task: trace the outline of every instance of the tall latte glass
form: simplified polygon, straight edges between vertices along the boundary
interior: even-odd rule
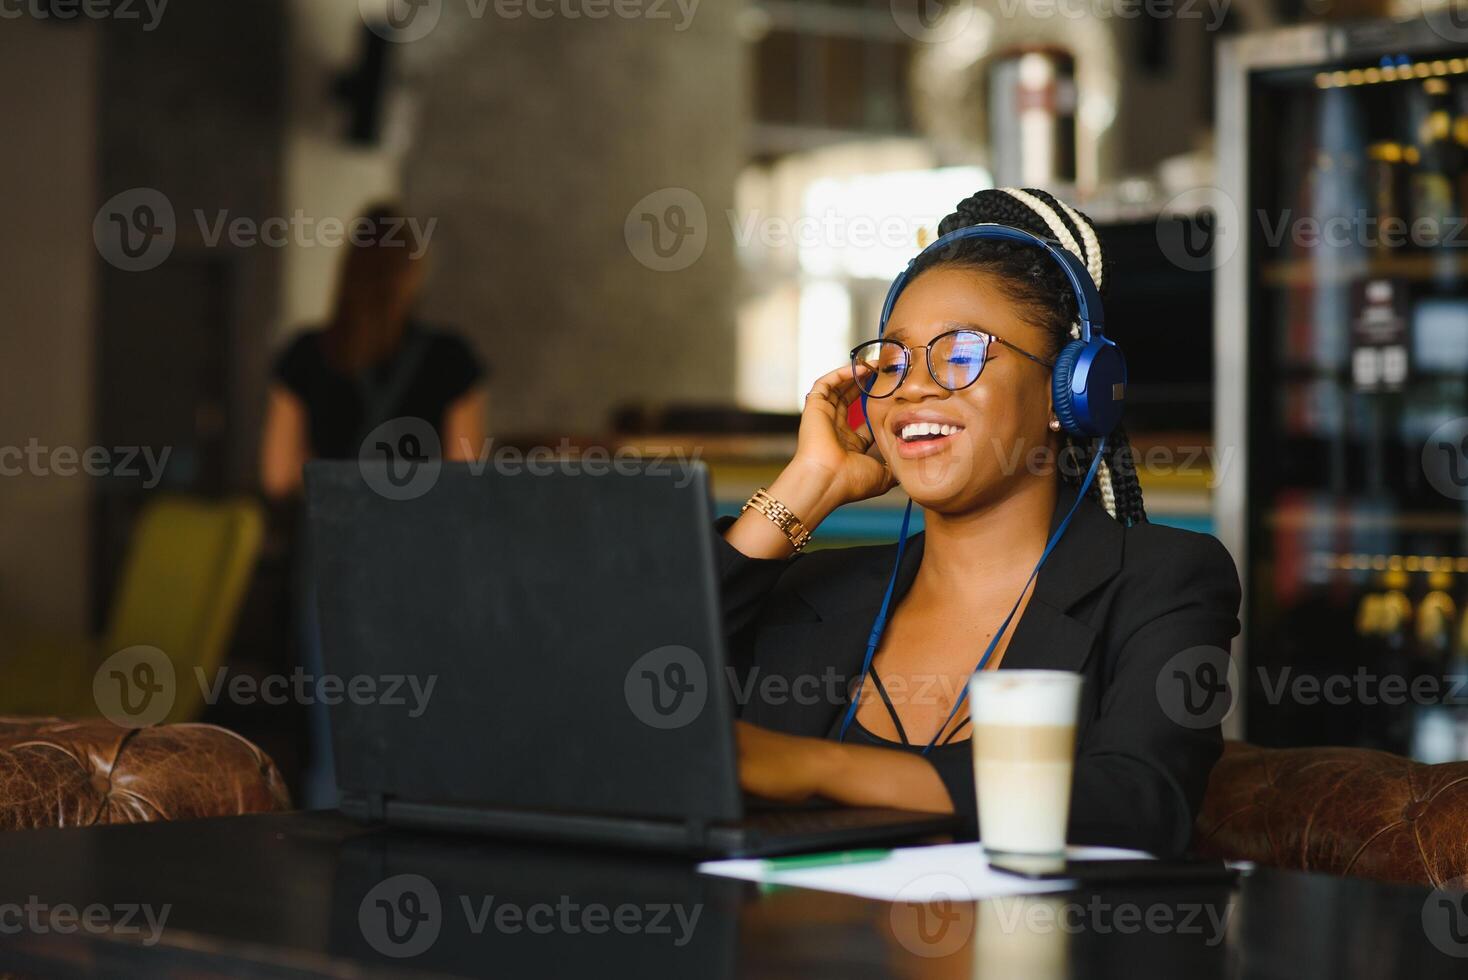
[[[977,672],[970,681],[969,692],[980,835],[985,851],[1011,855],[1057,856],[1064,853],[1072,779],[1076,718],[1082,681],[1081,674],[1048,670],[1000,669]]]

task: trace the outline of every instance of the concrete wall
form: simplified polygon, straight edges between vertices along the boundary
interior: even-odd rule
[[[4,380],[0,385],[0,448],[25,448],[33,438],[39,446],[85,448],[92,440],[92,335],[96,256],[90,231],[95,210],[96,56],[98,39],[94,26],[45,24],[22,18],[5,21],[0,34],[0,102],[4,107],[6,150],[0,154],[0,187],[6,188],[6,230],[0,237],[0,265],[6,286],[0,349]],[[54,628],[85,626],[90,492],[85,477],[25,473],[0,478],[0,615],[21,613],[28,622]],[[9,473],[18,463],[12,455],[0,461]]]
[[[229,291],[228,386],[229,443],[224,482],[231,487],[249,487],[254,481],[256,437],[262,413],[264,384],[280,308],[282,264],[292,246],[277,247],[252,239],[215,238],[220,216],[259,224],[290,215],[282,206],[281,164],[285,123],[286,0],[252,0],[246,3],[171,4],[153,32],[109,25],[102,48],[100,178],[103,199],[130,188],[153,188],[168,197],[177,218],[177,242],[168,263],[216,262],[223,268]],[[117,330],[104,292],[101,322]],[[146,321],[121,327],[146,331]],[[133,273],[133,286],[149,272]]]
[[[707,0],[685,21],[674,4],[644,6],[672,12],[670,20],[496,17],[493,3],[478,20],[466,12],[476,5],[444,3],[440,22],[426,38],[401,45],[416,106],[417,138],[403,168],[410,210],[438,221],[424,312],[465,332],[493,361],[492,430],[551,433],[604,428],[610,408],[631,399],[732,399],[734,392],[734,292],[739,278],[727,214],[746,144],[746,53],[735,26],[741,3]],[[672,202],[669,187],[693,191],[705,217],[684,209],[708,240],[697,260],[677,271],[657,271],[638,261],[640,218],[633,215],[633,244],[627,238],[629,212],[648,195],[663,191],[644,210],[661,217]]]

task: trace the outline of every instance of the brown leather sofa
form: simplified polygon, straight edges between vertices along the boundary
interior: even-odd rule
[[[181,724],[133,730],[100,720],[70,721],[30,718],[0,718],[0,830],[159,821],[290,809],[289,793],[272,760],[248,741],[224,729],[204,724]]]
[[[1194,848],[1204,855],[1249,860],[1268,866],[1438,886],[1468,887],[1468,761],[1426,766],[1386,752],[1342,747],[1271,749],[1230,742],[1212,776],[1195,831]]]

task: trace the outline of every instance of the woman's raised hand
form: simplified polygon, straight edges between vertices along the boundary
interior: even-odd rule
[[[819,378],[806,396],[800,424],[796,454],[790,465],[818,480],[823,474],[831,484],[824,493],[835,497],[835,506],[880,495],[891,489],[895,482],[889,467],[871,451],[873,437],[865,424],[853,430],[847,422],[851,406],[860,399],[856,372],[871,372],[871,368],[864,365],[854,368],[848,364]]]
[[[872,439],[866,425],[854,431],[847,423],[850,406],[860,397],[855,371],[867,371],[871,368],[845,366],[818,379],[805,399],[794,457],[768,489],[768,493],[792,511],[811,531],[833,510],[846,503],[877,496],[890,490],[896,482],[886,464],[871,452]],[[762,515],[752,510],[746,512],[725,532],[725,539],[749,557],[785,557],[793,548],[781,532]]]

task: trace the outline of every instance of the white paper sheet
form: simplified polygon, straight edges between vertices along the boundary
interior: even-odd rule
[[[699,872],[753,881],[837,892],[888,901],[921,902],[944,900],[977,900],[1010,895],[1036,894],[1069,890],[1077,884],[1072,880],[1034,881],[992,870],[978,842],[894,849],[885,860],[780,871],[772,870],[763,859],[740,859],[705,862],[698,866]],[[1150,855],[1137,851],[1098,847],[1074,847],[1067,849],[1070,859],[1150,859]]]

